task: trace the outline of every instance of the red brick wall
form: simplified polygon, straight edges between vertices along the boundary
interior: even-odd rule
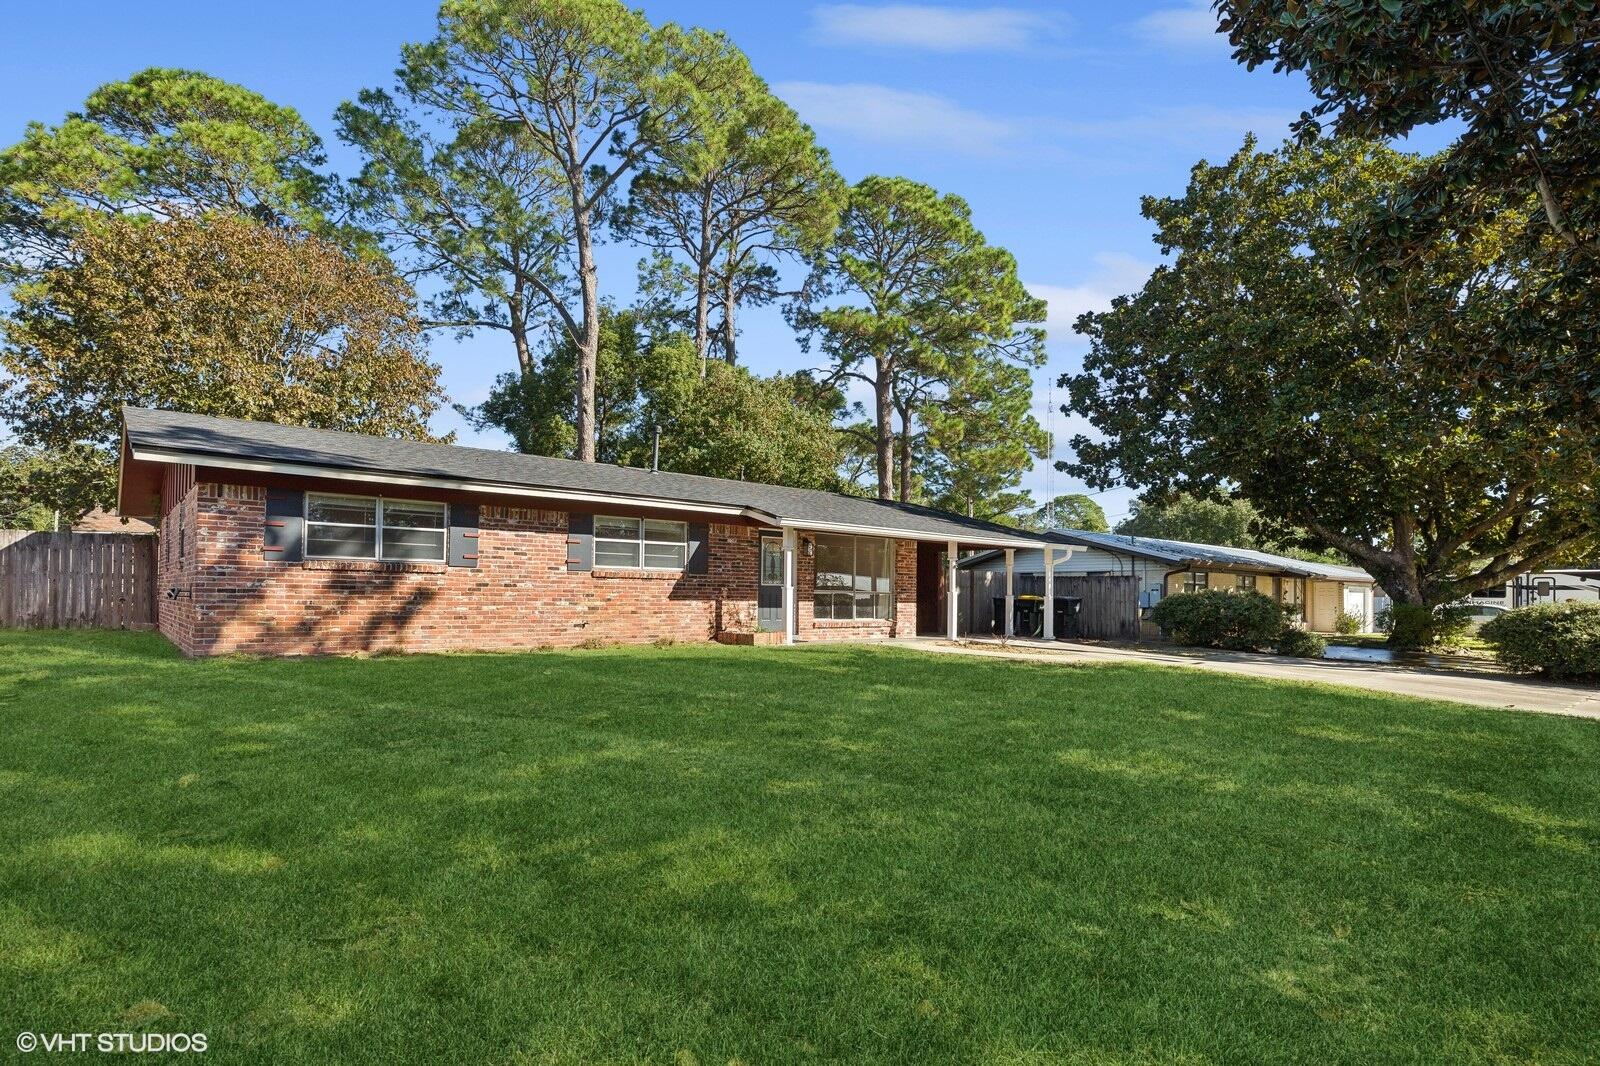
[[[271,561],[262,556],[265,488],[203,481],[189,488],[161,522],[159,628],[187,654],[297,654],[533,648],[599,642],[704,641],[723,630],[748,631],[756,627],[757,526],[715,523],[709,525],[707,574],[616,569],[574,573],[567,569],[567,512],[512,506],[480,505],[477,567],[343,560]],[[818,622],[813,618],[814,564],[802,550],[797,557],[799,640],[855,639],[915,634],[915,542],[899,541],[896,550],[895,619],[875,622]]]
[[[181,495],[173,495],[165,501],[168,506],[159,526],[157,544],[157,622],[159,630],[187,653],[193,647],[195,639],[195,600],[187,591],[193,584],[194,569],[199,550],[196,543],[197,529],[198,495],[194,483],[180,486]],[[169,590],[180,590],[178,595],[169,597]],[[169,495],[173,488],[169,480]]]
[[[163,521],[163,539],[188,514],[194,541],[187,566],[162,564],[162,587],[180,587],[179,599],[162,603],[161,629],[187,653],[315,654],[394,650],[510,649],[576,645],[589,641],[707,640],[722,628],[751,628],[755,614],[756,529],[748,526],[713,524],[709,527],[708,571],[705,575],[621,570],[567,571],[566,512],[482,505],[477,568],[430,564],[322,560],[288,563],[265,560],[262,550],[265,492],[261,487],[203,483]]]

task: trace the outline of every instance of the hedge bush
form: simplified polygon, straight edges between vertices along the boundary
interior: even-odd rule
[[[1490,619],[1478,634],[1493,647],[1496,657],[1509,669],[1521,672],[1536,672],[1552,678],[1600,677],[1600,603],[1570,601],[1519,608]]]
[[[1426,648],[1459,644],[1471,631],[1471,607],[1464,604],[1442,605],[1433,607],[1405,604],[1395,604],[1389,610],[1390,645],[1401,648]]]
[[[1326,642],[1320,635],[1293,625],[1286,625],[1277,641],[1276,649],[1280,654],[1291,656],[1321,658],[1326,650]]]
[[[1260,593],[1247,591],[1206,590],[1166,596],[1154,607],[1151,617],[1174,641],[1181,644],[1240,650],[1271,649],[1279,639],[1286,624],[1285,609],[1276,601]]]
[[[1337,633],[1344,635],[1355,635],[1361,632],[1364,621],[1363,615],[1354,614],[1339,610],[1337,614],[1334,628]]]

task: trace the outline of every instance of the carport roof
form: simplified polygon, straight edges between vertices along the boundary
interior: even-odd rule
[[[1349,582],[1371,583],[1374,579],[1365,571],[1357,568],[1302,560],[1260,551],[1166,539],[1066,529],[1054,529],[1044,535],[1051,543],[1089,547],[1148,558],[1175,565],[1203,569],[1207,566],[1266,571],[1297,576]],[[976,557],[963,563],[970,566],[984,557]]]
[[[773,525],[863,533],[991,547],[1043,547],[1041,536],[931,508],[837,493],[460,446],[411,441],[186,413],[127,407],[123,410],[126,449],[133,460],[282,472],[351,479],[391,480],[493,494],[497,491],[602,504],[607,500],[634,506],[703,507]]]

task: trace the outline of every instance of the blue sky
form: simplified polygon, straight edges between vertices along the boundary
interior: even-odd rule
[[[1012,250],[1031,289],[1050,302],[1050,365],[1035,376],[1041,421],[1049,383],[1080,360],[1083,346],[1069,329],[1075,316],[1139,286],[1158,256],[1138,207],[1140,195],[1179,192],[1194,161],[1227,156],[1250,130],[1273,145],[1310,100],[1300,79],[1234,65],[1206,4],[1186,1],[974,4],[659,2],[643,4],[649,17],[724,30],[749,54],[757,70],[811,123],[849,181],[874,173],[904,175],[967,198],[987,238]],[[363,86],[389,85],[401,43],[429,37],[437,4],[425,0],[235,3],[82,1],[11,9],[0,45],[0,139],[11,144],[30,120],[57,122],[96,86],[152,65],[191,67],[235,81],[299,111],[325,137],[333,169],[351,174],[358,162],[333,136],[332,110]],[[461,341],[442,335],[432,345],[453,401],[481,401],[493,376],[514,364],[508,342],[494,334]],[[746,313],[742,357],[762,372],[810,365],[776,309]],[[602,291],[624,303],[631,299],[637,249],[608,247],[602,260]],[[1127,490],[1098,496],[1113,520],[1127,510]],[[1041,499],[1052,477],[1040,462],[1026,483]],[[1075,425],[1055,414],[1059,455]],[[497,447],[504,439],[466,432],[463,440]],[[460,419],[446,411],[435,428],[463,430]],[[1057,493],[1080,488],[1063,475],[1053,476]]]

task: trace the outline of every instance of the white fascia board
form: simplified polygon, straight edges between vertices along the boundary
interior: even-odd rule
[[[793,519],[779,519],[780,527],[803,530],[876,536],[897,539],[945,543],[953,539],[959,543],[985,546],[1021,548],[1043,548],[1047,542],[1018,538],[1014,539],[963,533],[953,538],[947,533],[920,532],[848,523],[824,523]]]
[[[528,487],[436,477],[357,471],[334,467],[240,459],[157,449],[133,448],[133,458],[145,461],[182,463],[209,467],[404,486],[427,487],[490,495],[506,495],[595,505],[620,504],[638,507],[750,518],[776,525],[777,519],[756,509],[624,495]]]

